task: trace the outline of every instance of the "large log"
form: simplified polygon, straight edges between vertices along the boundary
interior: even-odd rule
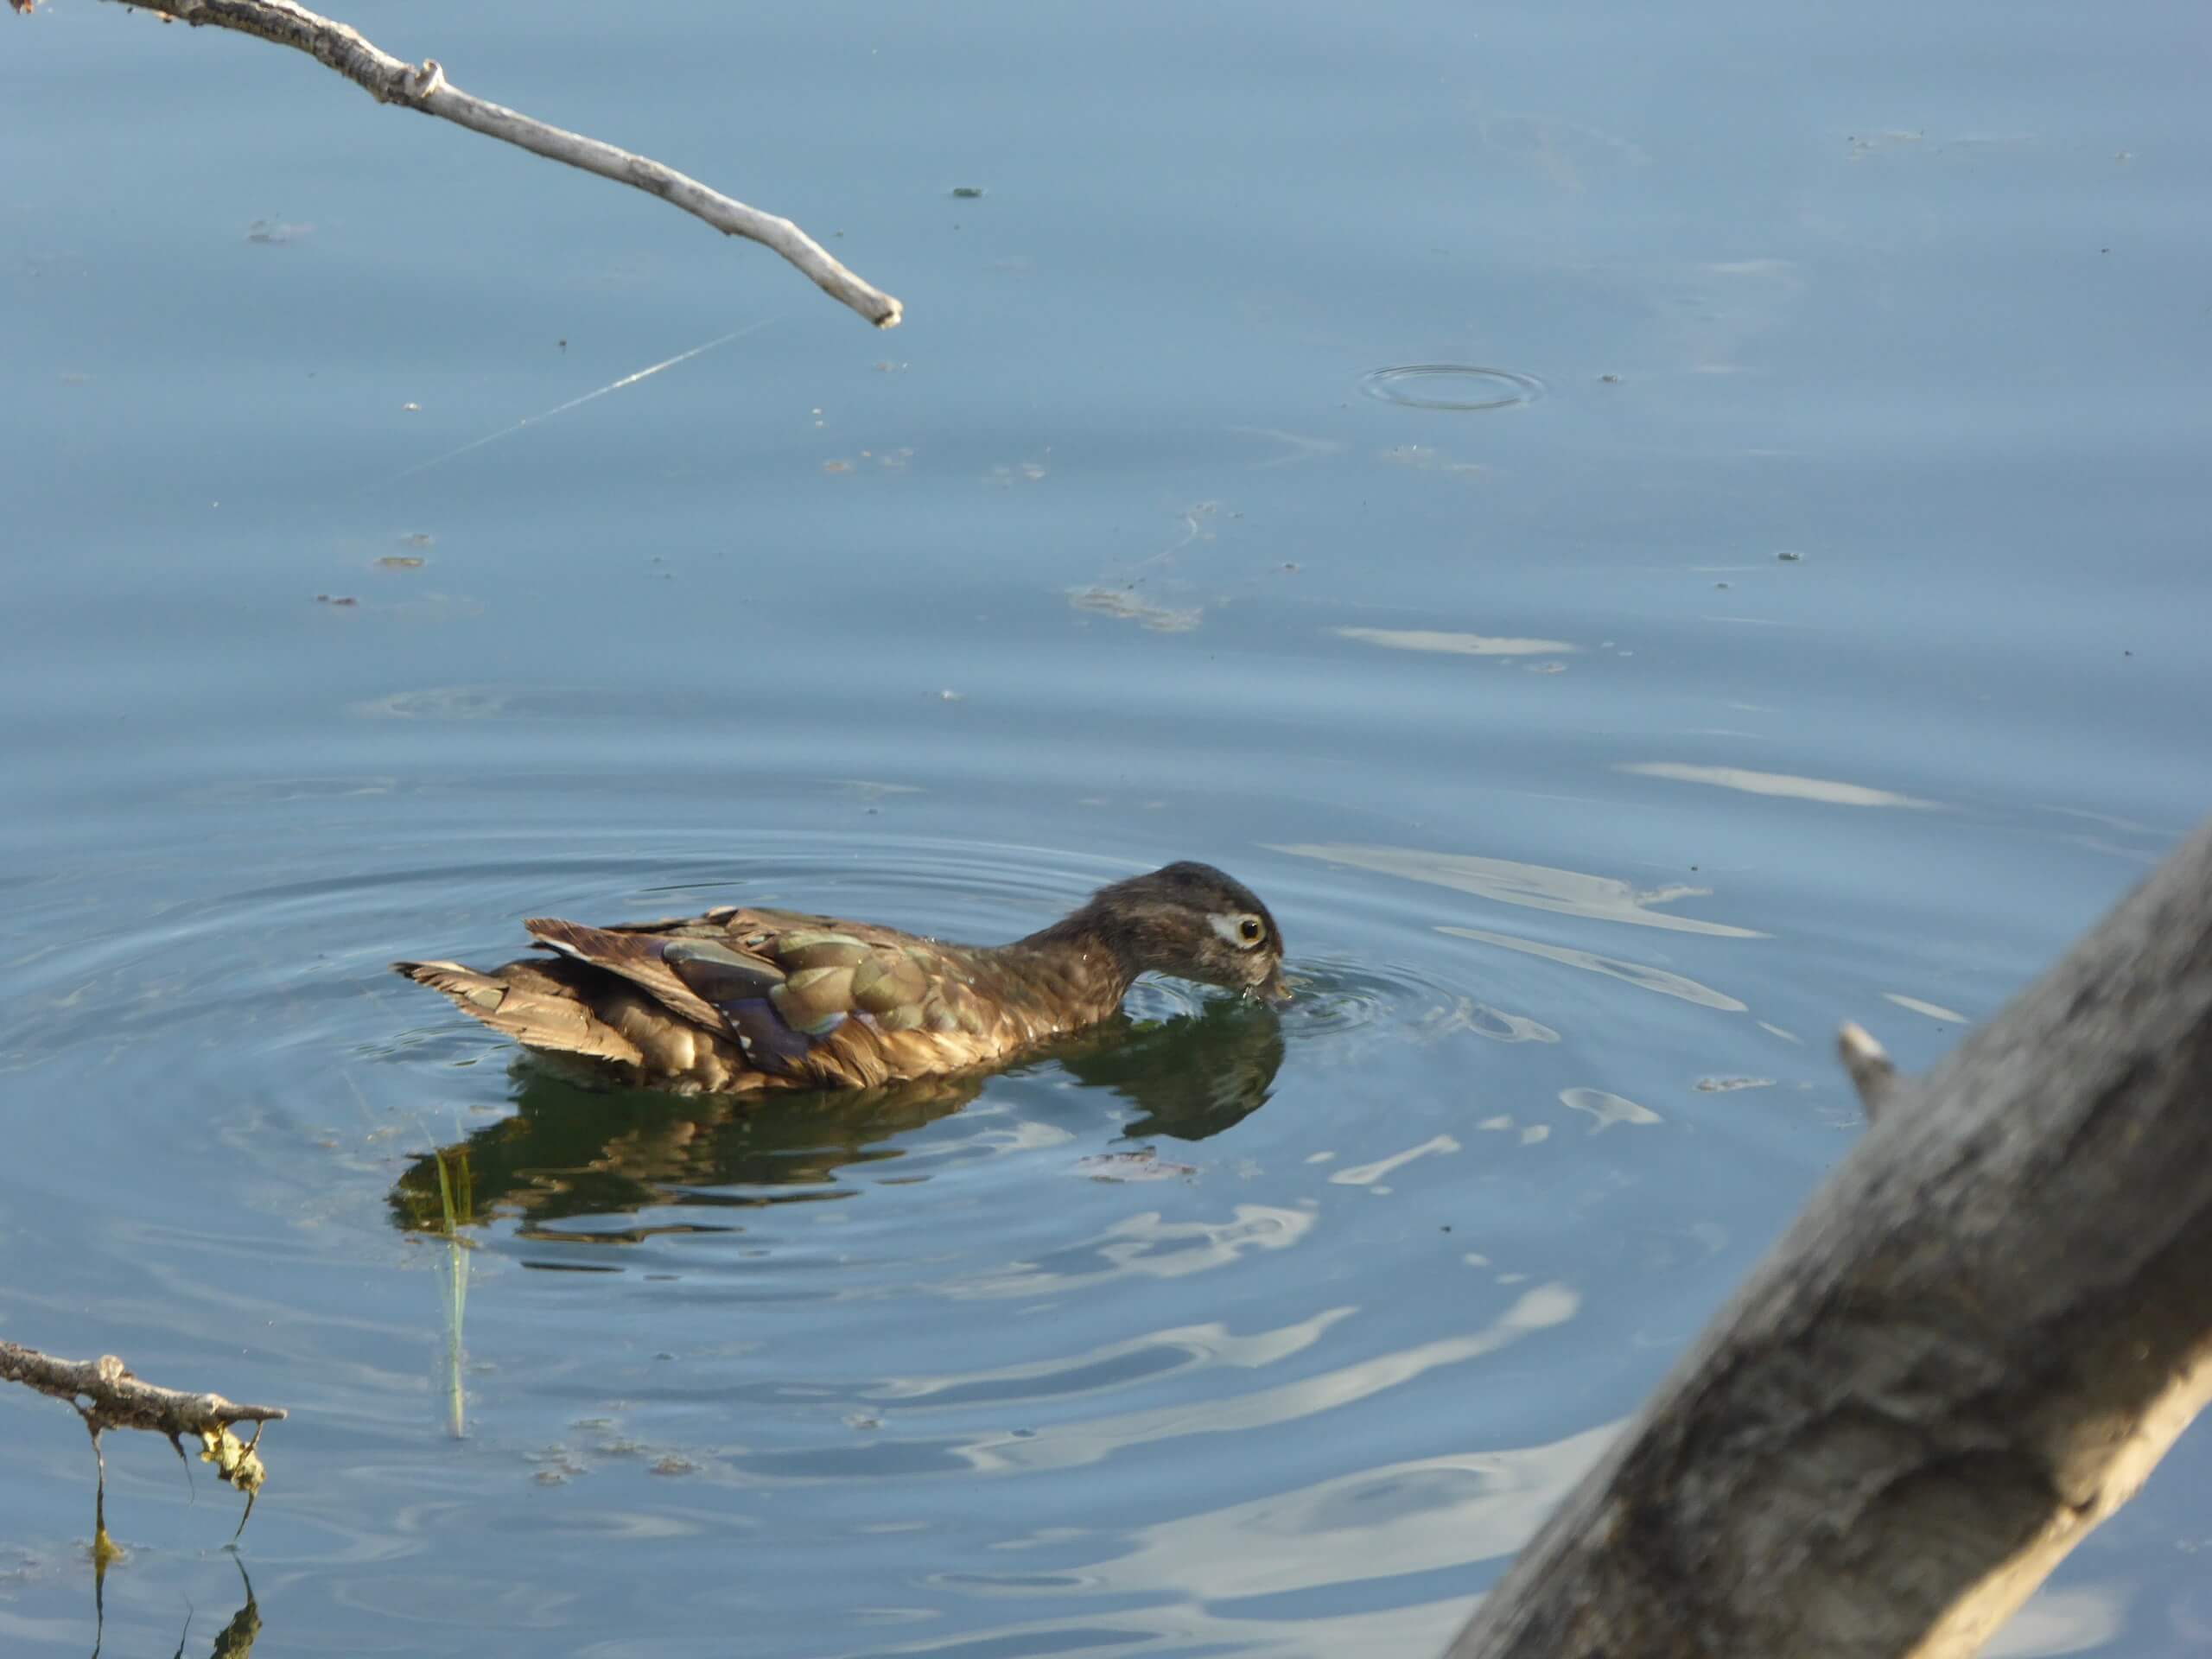
[[[1847,1059],[1877,1115],[1873,1125],[1617,1443],[1542,1528],[1453,1642],[1447,1659],[1889,1659],[1971,1656],[2082,1536],[2129,1498],[2212,1393],[2212,821],[2046,974],[1923,1079],[1886,1078],[1878,1056],[1847,1039]]]

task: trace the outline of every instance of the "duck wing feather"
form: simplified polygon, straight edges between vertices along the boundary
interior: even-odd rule
[[[952,1070],[995,1058],[1028,1035],[994,1016],[972,984],[972,952],[881,927],[817,915],[728,906],[698,917],[596,928],[552,918],[533,918],[524,925],[540,945],[616,976],[644,991],[676,1017],[737,1040],[748,1064],[774,1076],[846,1086],[903,1074]]]

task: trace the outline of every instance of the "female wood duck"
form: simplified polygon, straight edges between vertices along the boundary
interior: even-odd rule
[[[1249,890],[1217,869],[1187,861],[1105,887],[1062,921],[1007,945],[950,944],[872,925],[777,910],[723,906],[696,918],[597,928],[544,918],[523,924],[549,958],[524,958],[483,974],[449,962],[397,962],[394,970],[448,995],[464,1012],[530,1048],[601,1061],[632,1081],[684,1093],[865,1087],[982,1066],[1109,1017],[1137,976],[1149,970],[1219,985],[1275,1003],[1287,1001],[1280,935],[1268,909]]]

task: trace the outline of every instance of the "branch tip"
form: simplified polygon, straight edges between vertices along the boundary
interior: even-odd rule
[[[1837,1042],[1838,1057],[1853,1084],[1869,1122],[1876,1121],[1891,1103],[1897,1088],[1897,1074],[1893,1062],[1878,1040],[1857,1023],[1847,1021],[1839,1029]]]
[[[847,269],[796,224],[727,196],[658,162],[593,138],[555,127],[465,92],[448,80],[440,61],[431,57],[414,65],[382,50],[357,30],[289,0],[150,0],[165,22],[176,16],[195,27],[213,24],[305,53],[357,85],[379,103],[412,108],[543,156],[655,194],[727,234],[746,238],[774,251],[839,302],[880,329],[899,321],[901,303]],[[149,0],[116,0],[118,4],[143,5]],[[28,0],[12,0],[19,10],[29,10]]]

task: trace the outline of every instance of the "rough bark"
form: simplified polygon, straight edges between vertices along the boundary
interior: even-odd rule
[[[361,86],[378,102],[417,111],[660,197],[723,232],[755,241],[778,253],[834,298],[881,329],[896,326],[902,315],[901,303],[850,271],[791,220],[750,207],[662,164],[607,143],[551,126],[453,86],[435,59],[413,66],[384,51],[350,27],[284,0],[119,0],[190,24],[227,29],[299,50]],[[30,0],[14,0],[19,13],[31,10]]]
[[[2078,1541],[2127,1499],[2212,1393],[2212,823],[2206,823],[2091,934],[1923,1079],[1894,1078],[1878,1047],[1845,1038],[1847,1064],[1879,1116],[1606,1457],[1562,1503],[1453,1642],[1448,1659],[1944,1658],[1973,1654]]]

